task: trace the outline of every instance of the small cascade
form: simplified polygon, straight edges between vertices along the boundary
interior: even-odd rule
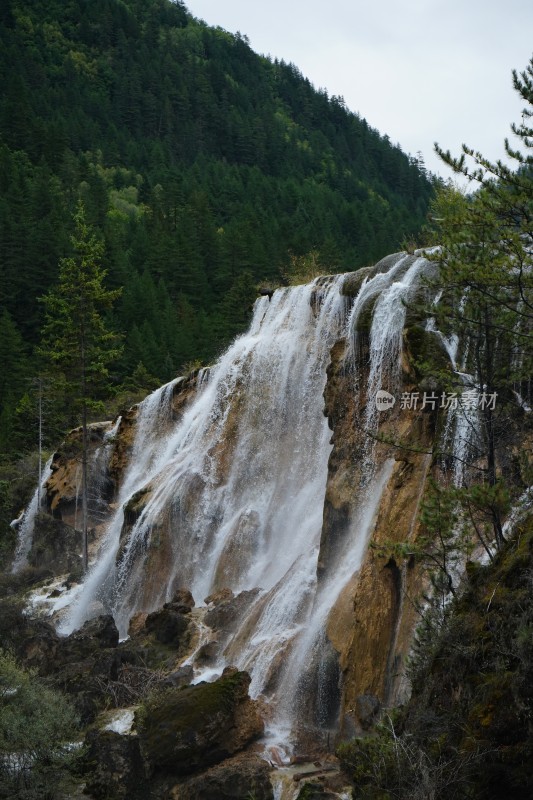
[[[392,265],[385,271],[378,270],[371,276],[367,276],[363,281],[351,309],[346,328],[349,344],[347,360],[353,364],[357,364],[357,350],[358,326],[363,310],[369,307],[383,291],[389,288],[393,280],[400,276],[407,268],[414,258],[404,253],[400,253],[394,259]]]
[[[426,321],[426,330],[436,335],[446,351],[453,369],[462,385],[462,392],[458,392],[457,401],[450,403],[442,436],[442,444],[444,452],[453,456],[452,482],[455,487],[459,488],[464,485],[465,475],[465,467],[469,454],[476,443],[479,432],[480,419],[475,397],[469,397],[469,393],[475,385],[474,377],[466,372],[468,359],[469,345],[468,341],[464,342],[461,354],[459,337],[455,332],[446,337],[437,329],[434,317]],[[459,304],[459,311],[463,313],[469,292],[466,291]],[[433,305],[437,306],[442,297],[442,291],[434,297]],[[446,472],[446,462],[442,467]]]
[[[110,493],[109,476],[109,464],[114,445],[114,440],[120,427],[122,416],[118,416],[114,423],[104,434],[102,444],[96,448],[89,464],[88,477],[88,507],[89,517],[100,524],[106,521],[108,512],[106,499]]]
[[[17,530],[18,536],[18,541],[12,568],[12,573],[17,573],[27,565],[27,558],[32,546],[35,519],[41,508],[46,483],[51,473],[52,457],[47,462],[42,472],[41,483],[37,487],[28,506],[24,511],[22,516],[12,522],[10,526]]]
[[[428,263],[424,257],[418,256],[408,267],[404,274],[381,291],[374,308],[370,333],[370,364],[367,391],[367,401],[364,427],[369,432],[376,431],[379,412],[375,400],[378,390],[384,390],[396,396],[399,392],[401,383],[401,370],[402,336],[406,314],[406,305],[412,297],[424,268]]]
[[[507,538],[513,531],[515,527],[533,507],[533,486],[529,486],[516,501],[508,516],[506,521],[503,526],[503,535]]]

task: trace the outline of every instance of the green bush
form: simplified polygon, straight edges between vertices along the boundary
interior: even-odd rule
[[[0,797],[10,798],[46,798],[52,800],[61,789],[69,774],[68,769],[73,760],[75,751],[71,744],[77,737],[78,724],[74,711],[64,696],[48,687],[30,671],[26,671],[19,667],[12,656],[0,651]]]

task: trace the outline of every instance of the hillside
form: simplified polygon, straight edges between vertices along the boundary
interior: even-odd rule
[[[346,107],[342,99],[315,89],[294,66],[255,55],[244,37],[209,27],[192,17],[183,5],[165,0],[69,0],[62,2],[7,0],[0,11],[0,65],[4,88],[0,106],[0,304],[0,348],[6,369],[0,388],[4,430],[9,430],[27,378],[37,373],[33,352],[40,338],[43,310],[38,300],[57,279],[59,257],[69,254],[73,211],[81,197],[89,222],[104,240],[108,286],[125,287],[111,324],[126,335],[124,357],[115,369],[115,385],[131,375],[140,363],[158,380],[167,380],[192,359],[210,360],[246,323],[258,280],[280,283],[300,257],[331,272],[357,268],[387,253],[420,228],[433,189],[422,168]]]

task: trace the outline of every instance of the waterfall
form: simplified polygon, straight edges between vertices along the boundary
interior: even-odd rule
[[[442,436],[442,445],[445,453],[453,454],[452,483],[455,487],[459,488],[463,486],[465,477],[465,467],[470,453],[479,435],[480,418],[478,410],[474,404],[468,404],[460,397],[457,402],[449,407]],[[468,358],[469,342],[460,343],[458,334],[454,333],[447,337],[437,328],[433,317],[426,321],[425,330],[436,335],[446,351],[453,369],[463,387],[463,392],[476,385],[476,381],[472,375],[466,372]],[[463,313],[468,297],[468,288],[459,302],[459,311]],[[441,299],[443,292],[439,291],[433,301],[433,305],[437,306]],[[458,363],[459,344],[463,344],[463,349],[460,366]],[[444,463],[443,470],[447,469]]]
[[[40,484],[36,488],[29,505],[24,511],[20,518],[12,521],[10,526],[17,530],[18,537],[17,546],[12,566],[12,573],[17,573],[27,565],[27,558],[32,546],[35,519],[41,507],[43,491],[46,483],[51,473],[51,469],[52,457],[47,462],[43,471]]]
[[[406,314],[406,304],[411,298],[423,270],[428,262],[421,255],[410,264],[402,277],[389,283],[381,292],[374,308],[370,333],[370,365],[367,392],[367,402],[365,420],[365,429],[373,432],[377,426],[378,410],[375,400],[378,390],[386,390],[396,396],[400,389],[402,335]],[[404,262],[404,258],[397,263],[401,266]]]
[[[225,588],[236,594],[252,589],[232,631],[220,634],[217,661],[197,670],[195,680],[210,679],[230,664],[249,671],[251,697],[263,697],[271,704],[267,730],[272,742],[288,744],[305,697],[315,696],[314,718],[318,727],[335,729],[339,703],[339,663],[325,633],[332,609],[362,565],[385,488],[394,469],[389,457],[374,458],[374,440],[369,436],[365,457],[365,480],[353,488],[353,508],[348,529],[319,581],[317,577],[331,441],[323,397],[333,344],[346,340],[345,364],[357,379],[353,390],[367,400],[363,414],[365,430],[377,431],[380,422],[374,396],[381,388],[396,392],[401,388],[402,337],[407,307],[427,262],[422,255],[400,253],[381,262],[364,279],[352,304],[340,291],[346,276],[319,278],[309,285],[280,289],[256,301],[249,331],[236,339],[216,364],[199,375],[192,397],[178,416],[173,405],[185,379],[176,379],[153,393],[138,406],[132,451],[121,480],[116,509],[107,526],[99,552],[60,630],[66,634],[103,611],[112,612],[123,638],[136,611],[152,611],[171,599],[178,588],[190,588],[197,605],[204,605],[206,596]],[[368,363],[359,369],[357,343],[362,316],[368,313]]]

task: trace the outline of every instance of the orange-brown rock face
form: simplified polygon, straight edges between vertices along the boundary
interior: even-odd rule
[[[54,517],[73,527],[77,527],[81,513],[81,428],[76,428],[70,433],[60,449],[54,455],[51,466],[51,474],[46,483],[46,500],[47,508]],[[89,451],[88,458],[91,465],[89,480],[89,495],[105,508],[97,508],[97,504],[89,502],[89,523],[92,528],[98,526],[106,509],[106,503],[111,501],[114,491],[104,462],[105,456],[103,452],[105,436],[111,429],[112,422],[93,423],[89,428]]]
[[[402,410],[398,401],[393,409],[380,413],[379,435],[370,439],[364,428],[366,402],[374,402],[355,386],[352,372],[346,368],[344,359],[346,343],[342,339],[333,348],[325,394],[326,408],[333,434],[324,512],[319,573],[335,562],[343,541],[357,521],[357,509],[364,500],[368,476],[364,475],[365,453],[372,447],[376,473],[389,461],[390,475],[382,492],[374,523],[371,541],[359,571],[342,591],[329,617],[327,635],[338,653],[344,681],[341,715],[345,731],[357,730],[361,725],[357,699],[370,694],[386,705],[393,701],[398,689],[417,617],[413,607],[405,598],[419,595],[421,577],[415,567],[397,563],[392,556],[383,555],[390,543],[406,542],[416,537],[418,510],[431,464],[431,448],[434,435],[435,415],[426,411]],[[359,339],[359,387],[366,386],[367,343],[363,334]],[[414,374],[410,371],[408,359],[404,357],[403,391],[414,389]],[[402,443],[402,447],[392,446],[388,441]]]

